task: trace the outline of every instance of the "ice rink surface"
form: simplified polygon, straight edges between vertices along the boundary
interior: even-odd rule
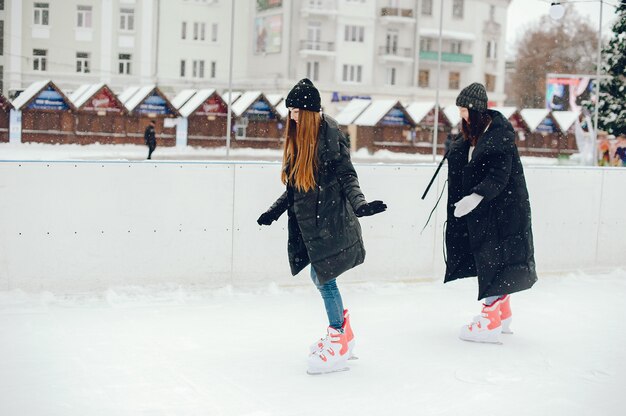
[[[626,271],[618,270],[605,274],[575,274],[542,276],[533,289],[512,296],[514,335],[502,336],[503,345],[468,343],[457,339],[459,327],[479,312],[474,278],[445,285],[439,282],[378,283],[374,276],[359,284],[338,280],[346,306],[351,310],[358,360],[350,362],[350,371],[320,376],[306,375],[306,358],[309,344],[324,334],[326,324],[322,301],[305,272],[295,278],[302,286],[269,286],[262,289],[206,289],[199,287],[119,287],[96,293],[67,294],[0,292],[0,416],[235,415],[239,416],[300,415],[483,415],[487,414],[571,416],[580,415],[622,415],[626,383]]]

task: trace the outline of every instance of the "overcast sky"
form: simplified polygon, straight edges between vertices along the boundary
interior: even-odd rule
[[[507,56],[513,56],[515,43],[519,36],[524,33],[525,28],[535,22],[540,20],[541,17],[548,14],[551,2],[547,0],[513,0],[510,5],[508,10],[507,45]],[[597,28],[598,26],[600,14],[600,0],[580,0],[574,3],[574,4],[579,13],[588,20],[592,27]],[[602,17],[603,25],[603,37],[609,36],[613,22],[616,16],[615,7],[620,0],[603,0],[604,2]]]

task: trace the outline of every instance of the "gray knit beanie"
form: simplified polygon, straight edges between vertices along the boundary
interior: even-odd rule
[[[472,83],[461,91],[456,100],[456,104],[458,107],[462,107],[474,110],[480,112],[484,112],[487,110],[488,100],[485,87],[479,83]]]

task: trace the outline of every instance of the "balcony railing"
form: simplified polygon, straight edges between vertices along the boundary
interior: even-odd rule
[[[318,51],[331,52],[335,51],[335,42],[326,42],[306,40],[302,40],[300,43],[300,50]]]
[[[381,9],[381,16],[384,17],[396,17],[413,18],[413,9],[398,8],[388,7],[384,7],[382,8]]]
[[[317,10],[337,10],[337,0],[309,0],[304,2],[303,8]]]
[[[379,55],[384,55],[395,56],[405,58],[410,58],[412,55],[412,48],[403,48],[387,46],[380,46],[379,49]]]
[[[443,62],[462,63],[467,63],[471,64],[473,60],[473,56],[468,54],[452,53],[446,52],[442,52],[442,58],[441,58]],[[419,55],[421,60],[432,60],[436,61],[438,58],[438,51],[420,51]]]

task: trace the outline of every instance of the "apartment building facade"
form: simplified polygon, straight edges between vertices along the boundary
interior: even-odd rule
[[[232,86],[239,90],[261,90],[272,93],[284,93],[299,79],[307,75],[319,86],[326,109],[336,110],[352,97],[397,98],[405,102],[434,99],[438,79],[442,104],[451,104],[462,87],[474,81],[485,83],[493,103],[503,104],[504,96],[506,14],[509,0],[235,0]],[[37,80],[45,78],[70,91],[85,83],[105,82],[118,91],[129,85],[157,83],[171,95],[184,88],[212,87],[222,91],[227,87],[230,56],[230,25],[232,1],[223,0],[0,0],[0,77],[5,95],[10,95]],[[437,72],[440,8],[443,1],[442,52],[441,71]]]

